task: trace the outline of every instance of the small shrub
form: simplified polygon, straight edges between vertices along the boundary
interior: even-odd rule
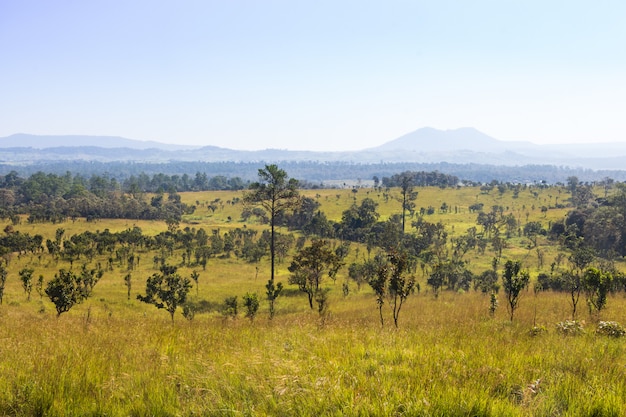
[[[183,306],[182,312],[183,316],[184,317],[188,320],[191,321],[194,319],[195,315],[195,306],[191,303],[185,303]]]
[[[566,336],[573,336],[580,335],[585,333],[583,325],[581,322],[573,320],[566,320],[556,324],[556,331],[560,334]]]
[[[613,321],[600,321],[598,325],[596,330],[596,334],[606,336],[617,338],[626,336],[626,331],[620,323]]]
[[[243,304],[246,310],[245,317],[252,321],[253,321],[257,314],[260,304],[256,293],[246,293],[243,298],[244,302]]]
[[[529,331],[529,336],[534,337],[535,337],[539,336],[548,332],[547,328],[544,326],[533,326]]]
[[[233,297],[229,297],[225,298],[222,313],[225,317],[230,318],[236,318],[238,313],[238,303],[237,296],[231,296]]]
[[[492,292],[490,295],[490,300],[489,311],[491,316],[493,317],[498,307],[498,301],[497,296],[495,292]]]

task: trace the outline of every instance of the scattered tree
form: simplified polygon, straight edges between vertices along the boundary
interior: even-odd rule
[[[606,306],[607,300],[607,296],[611,288],[613,281],[613,275],[609,272],[592,267],[587,269],[583,275],[582,280],[582,285],[584,289],[589,310],[590,316],[597,318],[601,310],[603,310]]]
[[[61,268],[52,280],[48,282],[45,292],[49,298],[55,305],[58,317],[63,313],[69,311],[73,306],[82,302],[85,297],[85,292],[79,276],[70,271]]]
[[[244,203],[247,205],[259,205],[266,211],[269,216],[270,224],[270,250],[271,266],[270,279],[266,287],[270,306],[270,317],[274,316],[274,302],[279,295],[282,289],[282,284],[275,285],[275,263],[276,253],[275,246],[276,242],[275,231],[277,218],[283,212],[297,208],[300,204],[300,197],[298,191],[298,181],[292,178],[289,178],[286,172],[275,165],[271,164],[266,166],[258,171],[259,181],[251,184],[248,192],[244,194]]]
[[[408,296],[412,293],[415,286],[415,276],[406,277],[406,275],[409,271],[409,263],[406,253],[391,252],[388,257],[389,261],[387,272],[389,273],[389,295],[391,299],[394,323],[396,328],[398,327],[398,320],[401,309]]]
[[[521,261],[512,261],[510,260],[505,263],[503,275],[503,287],[507,300],[507,308],[512,322],[514,313],[518,306],[522,290],[528,286],[530,278],[528,272],[521,270]]]
[[[195,282],[196,291],[197,297],[198,295],[199,287],[198,282],[200,274],[195,270],[193,270],[191,274],[191,277],[194,282]]]
[[[125,285],[127,288],[127,300],[130,300],[131,294],[132,279],[132,275],[133,274],[129,273],[124,276],[124,281]]]
[[[330,277],[334,277],[342,266],[341,257],[334,252],[328,241],[324,240],[314,240],[310,246],[303,248],[295,255],[291,264],[288,269],[291,273],[289,280],[290,284],[298,285],[298,289],[307,294],[310,308],[313,309],[313,302],[318,292],[323,279],[326,274]]]
[[[184,304],[187,298],[187,294],[191,288],[191,283],[188,278],[184,278],[179,275],[175,266],[166,265],[162,265],[160,269],[160,273],[155,273],[147,279],[146,286],[146,296],[138,295],[137,298],[141,301],[153,305],[159,309],[165,308],[169,313],[173,323],[175,312],[178,306]]]
[[[30,301],[31,293],[33,284],[32,279],[33,274],[35,269],[29,268],[24,268],[19,271],[19,275],[22,282],[23,289],[27,295],[27,300]]]

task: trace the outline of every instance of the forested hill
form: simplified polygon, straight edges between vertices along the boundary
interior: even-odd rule
[[[269,149],[254,151],[235,150],[213,146],[192,147],[101,136],[38,136],[21,134],[0,138],[0,175],[15,171],[24,177],[40,171],[62,175],[68,172],[85,176],[103,175],[120,180],[141,174],[194,175],[198,172],[211,176],[239,177],[245,181],[255,180],[259,168],[267,164],[277,164],[299,180],[333,186],[352,185],[379,178],[388,177],[403,171],[436,171],[457,177],[462,181],[487,183],[493,181],[523,183],[544,182],[549,183],[566,182],[568,177],[575,176],[584,181],[598,181],[607,177],[620,181],[626,180],[626,143],[603,144],[539,145],[528,142],[514,142],[498,140],[471,128],[444,131],[430,128],[422,128],[374,148],[342,152],[321,152]]]
[[[619,181],[626,181],[626,171],[610,170],[595,171],[586,169],[558,167],[547,165],[530,165],[518,167],[476,164],[424,163],[387,163],[365,164],[342,162],[298,162],[282,161],[277,164],[294,178],[319,185],[340,187],[371,183],[374,177],[381,179],[406,171],[416,171],[437,172],[458,177],[460,181],[488,183],[494,180],[502,182],[521,183],[566,183],[568,177],[575,176],[584,182],[600,181],[607,177]],[[28,165],[0,164],[0,176],[15,172],[22,177],[27,177],[40,171],[64,176],[68,172],[87,177],[94,175],[102,175],[122,181],[132,176],[161,174],[194,176],[199,172],[209,177],[222,176],[228,178],[241,178],[244,182],[256,180],[259,168],[263,167],[266,162],[179,162],[157,163],[65,161],[61,162],[44,162]]]

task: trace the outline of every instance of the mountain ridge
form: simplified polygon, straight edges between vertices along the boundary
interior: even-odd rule
[[[92,146],[109,149],[114,148],[124,148],[145,150],[148,149],[179,150],[200,148],[200,146],[170,144],[154,141],[148,141],[132,139],[117,136],[95,135],[38,135],[23,133],[17,133],[12,135],[0,138],[0,148],[26,148],[43,149],[67,147],[79,147]]]
[[[545,165],[578,167],[597,170],[608,169],[624,170],[626,166],[626,142],[610,143],[543,145],[519,141],[501,141],[473,128],[467,127],[450,130],[440,130],[432,128],[421,128],[375,147],[354,151],[333,152],[297,151],[280,149],[248,150],[236,150],[209,145],[203,146],[176,145],[150,141],[142,141],[110,136],[60,135],[53,136],[20,134],[0,138],[0,161],[11,164],[34,164],[44,161],[64,161],[77,160],[107,162],[113,161],[132,162],[165,162],[178,161],[279,163],[285,161],[345,162],[362,164],[406,162],[411,163],[430,163],[447,162],[459,164],[476,163],[492,165],[515,166],[538,164]]]

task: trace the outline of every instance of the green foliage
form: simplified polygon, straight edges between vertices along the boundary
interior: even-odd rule
[[[590,314],[597,315],[606,307],[607,296],[612,286],[613,280],[613,275],[609,272],[602,271],[596,268],[588,268],[583,275],[582,280],[582,285],[584,289]]]
[[[283,283],[279,282],[275,284],[273,280],[269,279],[265,287],[266,289],[266,294],[269,306],[269,318],[272,319],[274,318],[276,312],[275,309],[275,304],[277,299],[280,295],[283,289]]]
[[[370,198],[364,198],[358,207],[355,202],[348,210],[346,210],[342,213],[341,226],[341,237],[348,240],[360,242],[363,242],[368,231],[376,222],[380,215],[376,210],[378,206],[377,202]]]
[[[294,255],[293,260],[288,269],[291,273],[289,279],[289,283],[298,286],[299,290],[307,294],[309,305],[313,310],[313,301],[320,289],[324,276],[334,277],[343,265],[342,256],[338,255],[332,248],[329,241],[325,240],[313,240],[310,246],[305,247],[301,249]]]
[[[71,271],[61,269],[52,280],[48,282],[45,291],[46,294],[55,305],[58,317],[65,312],[69,311],[73,306],[83,301],[87,293],[84,289],[80,276],[78,276]]]
[[[318,307],[318,313],[321,318],[325,318],[328,315],[330,302],[329,301],[329,296],[330,288],[324,288],[317,291],[315,295],[315,300]]]
[[[489,269],[476,276],[474,280],[474,289],[480,290],[484,294],[493,292],[497,293],[500,287],[498,283],[499,278],[497,272],[492,269]]]
[[[521,261],[512,261],[510,260],[505,263],[502,281],[503,279],[503,289],[507,298],[507,308],[512,322],[514,313],[518,306],[522,290],[528,286],[530,279],[528,272],[521,270]]]
[[[416,285],[415,277],[411,275],[407,277],[410,267],[408,256],[405,252],[400,252],[392,251],[387,254],[385,262],[378,262],[378,268],[373,276],[368,282],[375,294],[378,307],[381,326],[384,326],[384,320],[382,310],[386,298],[388,298],[392,309],[392,315],[395,327],[398,327],[398,321],[401,310],[404,303],[410,294],[412,294]]]
[[[187,302],[183,304],[182,309],[182,313],[183,317],[190,321],[192,321],[195,317],[196,310],[194,305],[191,303]]]
[[[275,302],[282,290],[282,283],[275,284],[276,235],[275,230],[277,217],[286,211],[296,209],[301,203],[300,196],[298,190],[298,181],[293,178],[289,178],[286,172],[273,164],[258,170],[259,181],[251,184],[248,192],[245,193],[243,198],[244,204],[251,206],[257,205],[261,207],[268,213],[270,221],[270,279],[266,286],[266,292],[269,305],[269,311],[270,319],[274,317],[275,313]]]
[[[93,269],[88,269],[86,264],[82,264],[79,280],[83,293],[83,298],[87,298],[91,296],[93,289],[97,283],[103,275],[103,270],[95,268]]]
[[[495,314],[499,304],[496,292],[492,291],[490,294],[490,298],[489,309],[490,315],[493,317]]]
[[[22,283],[23,288],[27,295],[27,299],[29,302],[33,285],[32,278],[35,269],[29,268],[22,268],[19,272],[20,279]]]
[[[389,265],[387,270],[389,273],[389,287],[388,291],[391,301],[394,324],[397,329],[398,325],[398,320],[401,309],[408,296],[413,292],[415,285],[415,276],[406,276],[409,272],[410,266],[407,254],[403,252],[392,252],[388,255]]]
[[[238,303],[238,296],[229,296],[224,299],[224,305],[223,303],[222,313],[224,317],[231,318],[235,319],[237,317],[239,304]]]
[[[461,290],[465,291],[469,290],[473,275],[466,267],[465,262],[453,259],[446,259],[435,264],[431,273],[427,280],[427,284],[430,285],[436,298],[439,294],[439,292],[445,284],[449,290]]]
[[[243,297],[243,305],[245,309],[245,317],[249,319],[252,322],[255,318],[257,314],[260,304],[258,297],[256,293],[246,293]]]
[[[40,295],[40,299],[43,299],[43,296],[45,293],[43,286],[44,282],[44,277],[43,275],[39,275],[38,279],[35,285],[37,293]]]
[[[156,273],[147,279],[146,284],[146,296],[138,295],[137,298],[144,303],[152,304],[159,309],[165,309],[169,312],[172,322],[174,321],[174,315],[176,310],[179,305],[183,305],[191,288],[191,283],[189,278],[184,278],[179,275],[176,267],[167,265],[162,265],[160,269],[160,273]]]
[[[198,283],[200,275],[196,270],[193,270],[190,276],[193,281],[195,282],[196,289],[196,293],[198,296],[199,288],[199,283]]]

